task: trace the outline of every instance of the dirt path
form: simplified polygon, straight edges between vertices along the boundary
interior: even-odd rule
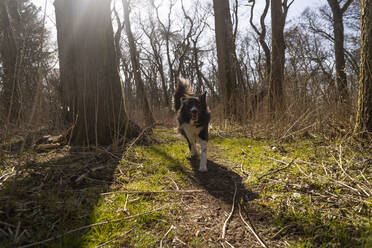
[[[22,154],[6,153],[0,167],[0,247],[201,247],[265,247],[327,247],[370,247],[372,231],[370,227],[371,217],[370,197],[371,193],[371,154],[353,146],[345,147],[341,157],[339,144],[327,144],[314,140],[302,140],[295,142],[272,145],[270,141],[259,141],[232,135],[228,138],[213,134],[209,143],[207,173],[198,172],[199,160],[188,159],[189,153],[185,140],[173,129],[160,128],[155,130],[152,142],[143,144],[139,143],[124,153],[102,149],[98,152],[66,146],[45,151],[37,152],[30,150]],[[255,230],[250,230],[247,224]]]
[[[217,146],[212,146],[208,154],[208,172],[204,173],[198,171],[199,163],[198,159],[188,159],[190,165],[193,171],[190,182],[185,188],[190,189],[205,190],[204,192],[192,194],[182,195],[173,200],[180,202],[179,209],[172,213],[174,231],[175,235],[172,239],[167,239],[162,243],[169,245],[169,247],[232,247],[264,247],[266,244],[265,240],[270,241],[270,247],[280,247],[281,242],[274,243],[267,238],[267,231],[270,227],[266,220],[266,214],[257,212],[254,207],[253,201],[258,198],[260,193],[259,189],[252,190],[243,185],[244,177],[233,170],[237,168],[232,162],[226,161],[223,155],[225,151]],[[253,233],[249,228],[253,226]],[[177,137],[182,141],[182,137]]]
[[[207,245],[209,247],[220,247],[221,243],[229,247],[224,241],[225,240],[235,247],[261,247],[251,232],[247,228],[241,219],[238,204],[244,204],[245,208],[242,214],[246,217],[247,213],[257,229],[262,223],[263,216],[258,214],[253,209],[249,209],[249,201],[257,197],[257,194],[250,191],[241,185],[241,178],[235,173],[228,170],[227,168],[209,161],[208,163],[209,173],[200,173],[195,170],[195,183],[189,186],[190,188],[201,189],[206,189],[205,193],[181,196],[179,200],[181,202],[179,211],[176,212],[173,218],[175,219],[174,225],[177,229],[176,233],[179,234],[180,240],[190,240],[190,236],[196,240],[200,239],[201,244]],[[169,246],[184,247],[181,242],[174,244],[174,241],[168,240]],[[233,201],[235,190],[235,184],[237,188],[233,212],[231,218],[227,220],[232,210]],[[226,227],[225,239],[222,238],[224,224]],[[198,165],[195,165],[196,170]]]

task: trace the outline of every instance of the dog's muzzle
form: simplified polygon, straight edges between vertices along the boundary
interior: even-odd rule
[[[198,111],[194,106],[191,110],[191,117],[193,121],[194,119],[194,121],[198,119]]]

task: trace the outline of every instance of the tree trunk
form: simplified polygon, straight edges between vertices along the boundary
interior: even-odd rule
[[[55,0],[55,6],[61,82],[63,99],[66,110],[75,123],[70,142],[74,145],[106,145],[117,141],[119,135],[124,133],[125,128],[130,128],[124,102],[124,96],[122,90],[115,51],[113,30],[111,20],[110,0]],[[131,130],[126,129],[125,133],[131,135]]]
[[[343,15],[346,10],[348,5],[345,4],[342,8],[337,0],[327,0],[329,5],[331,8],[333,16],[334,46],[336,69],[336,83],[339,95],[338,100],[345,103],[349,102],[349,96],[347,88],[347,80],[345,70],[344,44],[344,32],[343,19]],[[354,0],[348,0],[350,3]]]
[[[367,133],[372,134],[372,68],[372,4],[372,0],[362,0],[361,3],[361,53],[360,74],[359,85],[357,114],[356,118],[355,135],[364,135]]]
[[[272,33],[272,47],[271,62],[270,81],[269,79],[268,98],[269,102],[268,106],[269,110],[269,114],[274,117],[283,112],[284,108],[284,98],[283,87],[284,71],[285,55],[284,30],[285,18],[284,14],[282,10],[282,2],[278,0],[271,0],[271,11]]]
[[[264,9],[262,14],[260,18],[261,31],[259,31],[257,27],[254,25],[253,21],[255,1],[256,0],[252,1],[252,2],[250,18],[250,23],[257,35],[259,35],[259,42],[264,51],[265,57],[265,76],[264,81],[268,80],[270,75],[271,67],[270,49],[266,42],[266,29],[265,20],[270,4],[270,0],[266,0]]]
[[[8,121],[16,121],[20,110],[20,93],[18,83],[18,71],[20,63],[20,40],[18,36],[17,28],[19,28],[20,20],[18,5],[17,1],[2,0],[4,1],[0,1],[0,25],[3,31],[3,41],[0,45],[0,52],[4,71],[3,92],[1,98],[4,109],[8,110]]]
[[[152,126],[155,122],[145,90],[144,83],[141,77],[140,68],[135,41],[131,29],[129,15],[129,5],[127,0],[123,0],[124,22],[126,33],[127,34],[130,51],[130,55],[131,59],[132,67],[134,71],[134,78],[136,83],[137,91],[137,97],[140,98],[141,103],[141,107],[143,110],[145,122],[146,126]]]
[[[218,77],[221,91],[223,97],[224,111],[225,117],[237,117],[239,112],[238,99],[239,99],[238,94],[239,91],[236,76],[237,61],[235,57],[231,18],[228,0],[213,0],[214,13],[215,19],[215,26],[216,40],[218,64]]]
[[[170,112],[171,110],[171,105],[168,100],[170,100],[166,83],[166,79],[164,71],[163,61],[161,51],[161,46],[158,39],[157,39],[155,31],[155,27],[154,23],[151,22],[151,29],[150,33],[146,33],[150,41],[150,44],[152,48],[153,54],[157,69],[161,79],[161,84],[163,92],[163,105],[168,108]]]

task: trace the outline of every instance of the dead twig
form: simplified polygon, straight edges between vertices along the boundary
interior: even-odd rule
[[[293,222],[292,224],[287,225],[282,228],[271,237],[271,239],[275,239],[276,238],[283,232],[289,228],[293,226],[294,226]]]
[[[126,156],[130,150],[139,139],[144,135],[147,130],[151,129],[157,125],[157,123],[155,123],[149,126],[144,128],[141,132],[129,145],[125,151],[122,156],[122,158],[126,157]]]
[[[10,172],[4,174],[0,176],[0,180],[2,180],[5,176],[6,178],[9,174],[10,175],[14,173],[14,168],[16,167],[12,167]]]
[[[230,246],[232,248],[233,248],[235,247],[226,240],[224,242]]]
[[[280,162],[285,164],[287,165],[281,168],[279,168],[275,170],[269,171],[269,172],[262,175],[258,177],[258,180],[260,180],[265,177],[272,174],[279,172],[288,168],[289,167],[295,162],[296,158],[294,158],[290,163],[286,163],[283,161]]]
[[[232,206],[230,214],[229,214],[224,223],[222,229],[222,234],[221,236],[222,240],[225,240],[226,230],[227,224],[231,217],[234,211],[235,207],[235,199],[237,191],[237,186],[235,182],[235,189],[234,193],[233,198]]]
[[[259,236],[254,229],[254,227],[252,223],[249,218],[249,217],[247,218],[249,223],[249,224],[245,221],[241,213],[241,209],[240,204],[238,204],[239,210],[239,214],[241,219],[248,229],[248,230],[252,232],[256,239],[258,240],[262,247],[268,248],[267,247],[267,246]]]
[[[173,239],[179,242],[183,245],[185,246],[183,247],[192,247],[180,239],[179,239],[177,236]]]
[[[169,179],[173,182],[176,188],[176,190],[179,190],[179,188],[177,184],[173,178],[169,177],[166,177]]]
[[[243,169],[243,165],[241,163],[240,166],[241,172],[247,176],[248,176],[248,179],[250,177],[250,173],[246,171]]]
[[[91,169],[87,172],[78,177],[75,181],[75,182],[79,182],[80,181],[84,178],[88,176],[90,172],[93,172],[97,170],[103,169],[106,167],[104,166],[99,166]]]
[[[172,225],[171,226],[165,234],[160,241],[160,248],[164,247],[163,246],[163,241],[170,232],[174,229],[176,228]]]
[[[115,159],[116,159],[120,160],[121,158],[113,153],[102,147],[97,147],[97,149],[96,147],[97,151],[102,152],[109,155],[110,156]]]
[[[198,193],[203,193],[208,192],[205,190],[161,190],[157,191],[115,191],[111,192],[101,193],[101,195],[122,194],[145,194],[162,193],[177,193],[181,194]],[[214,191],[217,192],[223,192],[221,191]]]
[[[16,226],[12,224],[7,223],[2,221],[0,221],[0,224],[10,227],[11,227],[15,228]]]
[[[123,237],[133,230],[133,228],[129,230],[123,234],[116,237],[105,242],[100,244],[100,245],[94,247],[94,248],[98,248],[103,247],[110,243],[115,241],[122,237]]]

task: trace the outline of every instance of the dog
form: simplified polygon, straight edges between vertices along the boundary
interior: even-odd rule
[[[192,91],[189,80],[179,77],[177,88],[174,94],[174,108],[177,113],[178,131],[187,139],[191,157],[199,157],[196,145],[197,141],[200,141],[201,151],[199,171],[203,172],[207,172],[207,159],[208,137],[208,128],[211,114],[206,101],[206,91],[203,95],[198,96]]]

